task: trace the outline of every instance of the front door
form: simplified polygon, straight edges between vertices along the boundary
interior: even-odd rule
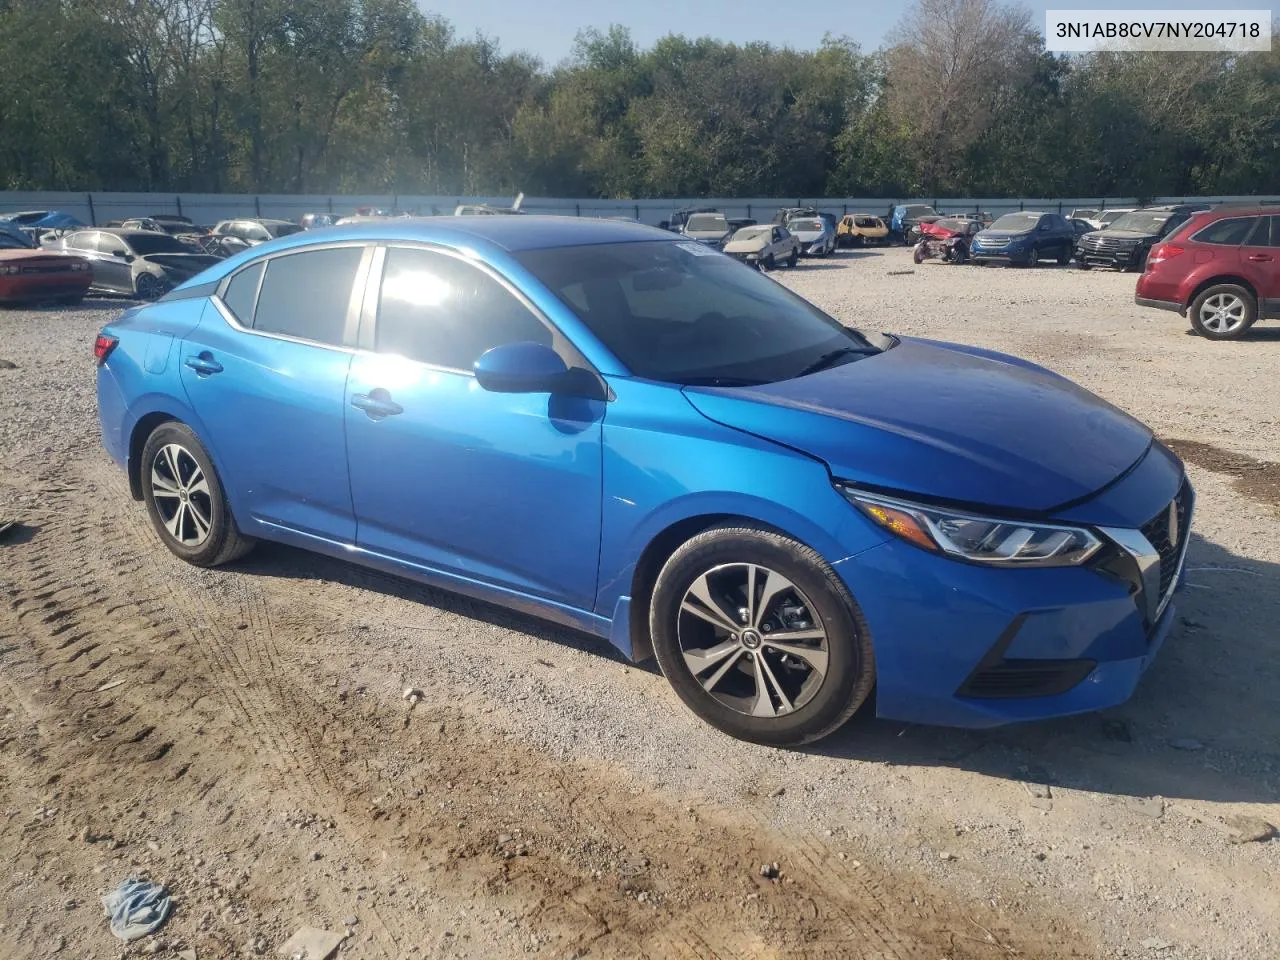
[[[386,249],[373,340],[361,342],[375,351],[355,356],[348,381],[346,415],[351,485],[361,547],[420,565],[587,609],[594,606],[601,518],[601,440],[605,402],[545,394],[500,394],[481,389],[471,370],[484,351],[509,342],[534,341],[553,346],[573,365],[577,353],[519,297],[487,271],[445,251],[395,246]]]
[[[365,274],[374,249],[359,244],[305,250],[255,262],[235,273],[181,345],[181,377],[190,402],[201,420],[240,519],[259,522],[345,544],[354,543],[355,534],[344,431],[346,381],[351,361]]]
[[[1257,291],[1259,316],[1266,317],[1280,315],[1280,216],[1261,216],[1239,251],[1242,273],[1253,281]]]

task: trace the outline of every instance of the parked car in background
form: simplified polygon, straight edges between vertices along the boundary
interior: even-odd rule
[[[834,227],[825,217],[819,215],[793,218],[786,223],[786,229],[800,243],[800,252],[802,256],[822,257],[831,254],[836,248],[836,236]]]
[[[796,266],[800,252],[800,243],[785,227],[774,224],[761,224],[744,227],[735,232],[723,247],[723,253],[763,270],[771,270],[783,263],[790,267]]]
[[[1132,212],[1137,208],[1114,208],[1098,211],[1094,217],[1079,218],[1089,221],[1096,229],[1103,229],[1119,217]]]
[[[1152,248],[1136,285],[1135,303],[1174,311],[1189,318],[1194,331],[1211,340],[1227,340],[1241,338],[1259,319],[1280,319],[1280,214],[1271,205],[1248,208],[1223,208],[1195,213]]]
[[[698,242],[714,246],[720,246],[728,237],[731,230],[728,220],[720,211],[693,213],[686,221],[681,231],[683,235]]]
[[[1068,222],[1076,233],[1077,245],[1080,238],[1089,233],[1093,232],[1097,229],[1090,221],[1079,218],[1068,218]]]
[[[1075,229],[1059,214],[1027,211],[1005,214],[974,236],[970,249],[972,261],[980,265],[995,262],[1034,266],[1044,259],[1055,259],[1061,266],[1069,263],[1073,255],[1076,239]]]
[[[44,210],[36,211],[23,211],[11,212],[0,214],[0,218],[13,224],[19,226],[32,226],[50,214],[52,211]]]
[[[1066,215],[1068,220],[1078,220],[1087,221],[1095,219],[1100,211],[1094,208],[1076,208]]]
[[[93,279],[93,272],[89,260],[78,256],[66,256],[37,247],[20,232],[16,230],[0,230],[0,304],[52,302],[71,305],[78,304],[85,296]]]
[[[300,227],[304,230],[320,228],[334,225],[338,222],[339,218],[336,214],[328,213],[310,213],[302,216],[299,221]]]
[[[175,238],[163,232],[126,230],[121,228],[99,228],[73,232],[59,239],[54,247],[87,259],[92,265],[92,289],[152,300],[221,260],[215,256],[196,252]]]
[[[728,218],[727,221],[729,227],[730,235],[731,236],[744,227],[756,225],[758,221],[751,218]],[[637,222],[633,218],[631,222]]]
[[[1141,270],[1153,246],[1187,220],[1193,213],[1208,209],[1208,205],[1167,205],[1139,209],[1115,218],[1107,227],[1090,232],[1077,241],[1075,257],[1078,265],[1085,269],[1097,266],[1108,267],[1120,270]]]
[[[972,239],[984,227],[978,220],[965,217],[944,217],[930,223],[921,224],[919,229],[921,235],[913,253],[914,262],[920,264],[923,260],[936,257],[950,263],[966,263],[969,259]]]
[[[889,227],[891,235],[901,244],[907,245],[913,242],[912,233],[918,232],[916,228],[922,223],[935,221],[942,216],[930,206],[918,204],[910,205],[897,205],[892,208],[890,216]]]
[[[658,228],[677,233],[681,233],[690,216],[700,213],[715,213],[720,211],[714,207],[691,207],[674,211],[668,219],[658,223]]]
[[[790,220],[802,217],[815,217],[819,215],[819,211],[813,207],[784,207],[776,210],[772,220],[773,223],[785,226]]]
[[[302,226],[286,220],[255,218],[242,218],[218,222],[211,232],[213,237],[224,254],[230,255],[276,238],[290,235],[302,231]]]
[[[257,539],[282,542],[510,607],[607,638],[630,660],[656,659],[676,695],[700,718],[733,736],[771,745],[803,744],[835,731],[866,702],[894,721],[979,727],[1101,710],[1127,700],[1179,616],[1173,604],[1193,523],[1194,494],[1181,463],[1145,426],[1067,379],[1025,360],[985,349],[853,330],[772,280],[686,240],[650,228],[598,219],[483,217],[393,221],[298,235],[219,264],[197,282],[106,324],[94,343],[101,438],[164,548],[185,562],[207,568],[245,555]]]
[[[118,224],[111,224],[121,229],[135,231],[148,231],[162,233],[167,232],[159,222],[151,218],[133,218],[120,221]]]
[[[840,221],[837,227],[837,247],[850,247],[884,243],[889,234],[889,228],[880,217],[871,214],[858,213],[845,215]]]

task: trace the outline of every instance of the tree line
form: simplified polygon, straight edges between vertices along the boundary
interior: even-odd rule
[[[1150,196],[1274,192],[1280,182],[1280,35],[1269,54],[1102,53],[1069,57],[1047,53],[1027,11],[995,0],[916,0],[882,49],[871,52],[832,34],[813,52],[671,35],[642,50],[621,27],[581,32],[569,60],[549,68],[525,52],[507,52],[489,36],[462,37],[443,19],[422,13],[411,0],[0,0],[0,189],[500,195],[523,191],[531,195],[618,198],[686,196]]]

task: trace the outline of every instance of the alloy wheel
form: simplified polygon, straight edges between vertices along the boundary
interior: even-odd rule
[[[687,590],[681,604],[677,634],[685,665],[705,692],[729,709],[753,717],[776,717],[799,710],[817,694],[827,675],[829,648],[827,632],[812,603],[796,585],[778,572],[757,564],[733,563],[716,566],[697,577]]]
[[[1240,328],[1245,323],[1247,307],[1244,301],[1238,296],[1228,293],[1218,293],[1207,298],[1200,307],[1200,321],[1207,330],[1219,334],[1231,333]]]
[[[203,470],[192,454],[183,446],[171,443],[163,446],[156,452],[151,465],[150,483],[156,509],[167,532],[175,541],[185,547],[197,547],[208,539],[212,528],[213,506],[208,482]]]

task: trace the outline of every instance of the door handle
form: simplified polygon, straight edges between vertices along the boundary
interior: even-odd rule
[[[403,413],[403,407],[392,400],[388,391],[383,388],[376,388],[368,394],[356,394],[352,396],[351,401],[352,406],[365,412],[370,419],[375,421]]]
[[[1274,259],[1271,255],[1263,254],[1253,254],[1248,255],[1247,259],[1254,262],[1270,262]]]
[[[209,352],[205,351],[198,355],[187,357],[184,361],[184,365],[193,370],[199,375],[204,376],[222,372],[223,366],[213,358]]]

